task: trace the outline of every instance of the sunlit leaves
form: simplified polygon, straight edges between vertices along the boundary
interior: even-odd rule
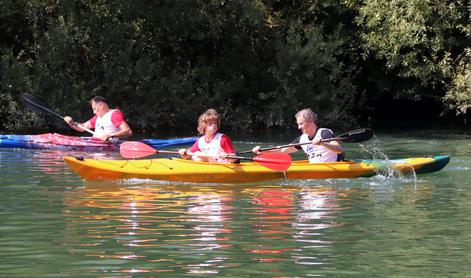
[[[467,110],[471,108],[471,48],[467,48],[461,57],[460,57],[454,72],[453,73],[454,77],[447,93],[444,99],[445,99],[452,109],[456,111],[459,114],[465,114]]]
[[[357,21],[363,29],[361,37],[366,41],[363,47],[366,53],[371,53],[380,59],[384,59],[387,67],[392,71],[397,71],[400,77],[416,79],[422,88],[435,88],[438,96],[443,95],[439,88],[447,90],[445,101],[455,103],[451,107],[462,113],[466,113],[468,100],[464,86],[468,70],[465,65],[468,60],[464,59],[464,47],[469,46],[470,41],[469,16],[469,1],[459,0],[445,0],[441,1],[421,0],[365,0],[356,2],[359,12]],[[411,90],[410,94],[418,94],[418,90]]]

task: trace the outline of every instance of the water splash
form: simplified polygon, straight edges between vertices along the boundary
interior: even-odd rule
[[[373,162],[378,164],[377,178],[385,180],[392,179],[398,179],[402,182],[403,181],[408,182],[413,181],[415,186],[417,185],[417,176],[415,171],[411,165],[411,172],[406,176],[399,170],[394,167],[394,161],[391,161],[384,151],[380,141],[375,135],[368,143],[364,144],[359,144],[361,150],[364,157],[369,157]]]

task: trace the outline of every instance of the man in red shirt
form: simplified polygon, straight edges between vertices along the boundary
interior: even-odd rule
[[[126,122],[123,113],[117,109],[111,109],[106,99],[101,96],[96,96],[90,101],[92,109],[95,115],[91,119],[84,123],[80,124],[75,123],[70,116],[65,116],[64,121],[69,124],[69,126],[78,131],[83,132],[87,129],[94,129],[94,133],[93,137],[106,141],[112,138],[125,138],[132,135],[132,130]]]

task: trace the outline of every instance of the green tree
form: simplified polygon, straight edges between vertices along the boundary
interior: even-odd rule
[[[365,0],[357,1],[347,1],[358,11],[357,22],[361,29],[361,37],[364,41],[363,50],[366,57],[371,56],[384,61],[387,71],[400,78],[397,83],[401,84],[393,87],[391,93],[398,97],[404,97],[414,100],[419,101],[425,98],[441,98],[453,109],[459,113],[465,113],[471,100],[471,95],[469,89],[469,63],[470,27],[469,22],[470,16],[469,1],[459,0],[442,1],[420,0]]]

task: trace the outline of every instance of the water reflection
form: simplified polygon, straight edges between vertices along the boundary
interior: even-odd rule
[[[248,251],[255,256],[254,260],[263,263],[271,263],[289,260],[289,255],[295,248],[290,242],[289,238],[291,237],[292,231],[293,212],[294,208],[293,203],[294,193],[292,190],[274,187],[272,188],[266,188],[246,190],[247,193],[251,192],[251,198],[255,211],[255,216],[252,220],[252,227],[255,237],[253,241],[257,245],[251,245],[252,249]]]
[[[173,257],[185,257],[192,253],[194,258],[202,258],[197,264],[193,259],[187,265],[179,267],[191,273],[213,273],[218,271],[211,266],[223,261],[225,257],[218,255],[205,257],[207,253],[214,253],[213,251],[229,247],[227,234],[231,234],[231,229],[227,227],[231,209],[229,196],[215,192],[202,192],[191,190],[177,190],[170,185],[163,189],[154,185],[144,185],[129,187],[116,184],[106,183],[95,184],[89,183],[84,187],[69,191],[64,200],[69,208],[65,212],[65,218],[70,219],[67,231],[72,240],[66,245],[73,249],[82,249],[85,256],[95,256],[99,258],[133,260],[138,259],[164,265],[169,263],[180,264],[182,258],[174,260]],[[84,249],[84,247],[95,247],[99,249],[110,244],[116,252],[111,254],[94,253],[93,249]],[[123,247],[133,251],[122,252]],[[132,269],[128,271],[137,272],[141,270]],[[87,236],[79,235],[86,232]]]
[[[102,182],[85,182],[69,171],[62,161],[61,154],[55,151],[37,153],[31,152],[26,163],[30,165],[24,178],[42,180],[36,192],[42,198],[32,197],[38,204],[55,204],[55,213],[60,212],[61,227],[46,225],[44,221],[35,223],[54,234],[54,245],[58,245],[72,263],[63,270],[64,275],[75,275],[86,273],[93,276],[146,275],[159,273],[194,276],[208,275],[243,276],[268,275],[272,276],[315,275],[324,275],[337,269],[347,269],[352,265],[361,265],[362,261],[353,262],[353,257],[373,261],[377,258],[367,252],[381,252],[370,238],[382,238],[388,233],[388,227],[399,222],[413,223],[412,217],[403,217],[414,212],[417,219],[425,214],[416,208],[434,198],[435,184],[426,179],[415,180],[408,178],[385,178],[380,176],[367,179],[358,179],[287,181],[241,185],[208,184],[185,184],[137,181],[126,183]],[[397,241],[411,236],[416,229],[403,229],[396,233]],[[349,257],[351,265],[342,267],[346,253],[356,253]],[[14,234],[7,238],[12,242],[18,241]],[[422,217],[424,223],[434,219]],[[30,208],[25,215],[38,210]]]
[[[281,262],[292,264],[326,264],[321,253],[314,250],[322,248],[332,248],[336,241],[326,238],[322,230],[335,228],[346,224],[336,219],[338,212],[346,208],[341,205],[352,190],[337,190],[332,187],[289,187],[277,185],[249,186],[203,186],[136,184],[132,186],[101,182],[103,183],[87,183],[82,187],[74,188],[66,192],[64,199],[65,205],[64,218],[68,220],[64,245],[71,254],[99,258],[104,264],[121,265],[120,271],[138,272],[159,271],[184,272],[194,274],[217,274],[223,269],[241,266],[240,247],[247,253],[247,259],[263,264],[274,264]],[[125,268],[129,261],[137,261],[145,265],[141,268]]]
[[[327,180],[281,181],[245,185],[183,184],[136,181],[123,184],[107,182],[96,183],[84,182],[62,162],[62,155],[72,154],[53,151],[17,150],[0,150],[1,193],[0,197],[1,211],[0,245],[2,249],[0,272],[2,277],[42,277],[55,276],[126,277],[191,276],[215,275],[227,277],[277,276],[283,277],[334,276],[393,276],[415,277],[446,276],[453,272],[458,277],[465,277],[470,271],[469,262],[471,201],[469,145],[462,145],[463,140],[431,141],[427,138],[405,139],[394,137],[389,139],[382,136],[381,140],[387,154],[396,157],[441,153],[446,153],[452,145],[456,150],[449,166],[439,172],[427,175],[396,177],[378,176],[370,178]],[[350,158],[361,157],[352,153],[348,152]],[[350,145],[345,148],[360,149]]]
[[[298,203],[299,209],[296,215],[296,220],[292,225],[297,229],[293,236],[296,242],[300,243],[301,248],[293,257],[297,264],[306,265],[324,265],[331,264],[331,250],[337,242],[328,236],[329,230],[348,224],[342,221],[339,214],[341,210],[348,209],[348,206],[343,205],[342,201],[347,199],[349,194],[354,190],[349,189],[345,190],[337,190],[332,187],[304,187],[299,193],[299,198]]]
[[[218,268],[228,259],[228,256],[223,254],[224,250],[232,247],[232,240],[231,235],[233,231],[230,227],[231,216],[233,208],[232,204],[232,192],[228,191],[217,192],[210,192],[203,190],[202,192],[188,199],[188,204],[186,217],[186,221],[191,224],[192,235],[193,239],[188,245],[190,252],[199,252],[198,256],[202,261],[190,264],[185,267],[189,273],[194,273],[199,274],[210,273],[214,274],[219,272]]]

